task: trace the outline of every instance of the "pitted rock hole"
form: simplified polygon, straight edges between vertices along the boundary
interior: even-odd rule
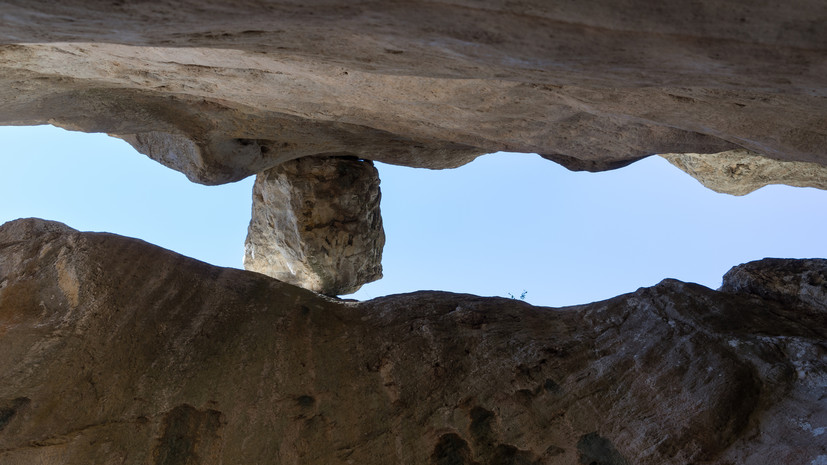
[[[579,455],[579,465],[630,465],[626,459],[617,451],[612,443],[607,439],[598,435],[595,431],[582,436],[577,444],[577,448]]]
[[[155,465],[205,465],[213,463],[220,449],[220,438],[219,433],[223,423],[221,412],[209,409],[205,410],[198,410],[187,403],[176,407],[167,414],[164,420],[164,432],[155,449]]]
[[[29,405],[31,401],[25,397],[19,397],[12,400],[0,402],[0,431],[3,431],[14,418],[20,410]]]
[[[471,458],[471,451],[467,442],[458,435],[454,433],[450,433],[441,436],[431,456],[431,465],[473,465]]]

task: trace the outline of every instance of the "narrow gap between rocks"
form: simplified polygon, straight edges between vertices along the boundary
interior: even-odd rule
[[[827,222],[821,213],[827,202],[827,191],[771,185],[741,198],[713,192],[657,156],[616,171],[600,173],[574,173],[533,154],[500,154],[488,155],[456,170],[432,171],[377,164],[382,182],[382,210],[387,239],[383,260],[385,277],[348,297],[366,299],[394,293],[431,289],[519,298],[525,290],[525,300],[536,305],[562,306],[604,299],[656,283],[667,277],[718,287],[722,275],[733,265],[769,256],[795,258],[827,256],[827,247],[822,238]],[[141,239],[210,263],[240,268],[251,205],[252,177],[233,184],[211,187],[189,183],[184,176],[137,153],[124,142],[101,134],[74,133],[48,126],[31,127],[0,127],[0,138],[3,142],[0,176],[3,204],[0,221],[33,216],[60,221],[80,230],[108,231]]]

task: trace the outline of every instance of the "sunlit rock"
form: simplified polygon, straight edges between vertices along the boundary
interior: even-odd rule
[[[371,162],[348,157],[308,157],[282,164],[257,176],[253,191],[253,211],[245,246],[244,269],[266,274],[280,280],[324,294],[337,295],[353,293],[364,284],[382,278],[381,258],[385,240],[380,211],[380,193],[378,172]]]
[[[774,160],[747,150],[741,149],[711,154],[686,153],[680,154],[662,154],[661,156],[677,167],[694,177],[708,188],[720,193],[726,193],[734,195],[745,195],[762,187],[773,184],[783,184],[799,187],[810,187],[827,190],[827,167],[817,163],[798,162]]]

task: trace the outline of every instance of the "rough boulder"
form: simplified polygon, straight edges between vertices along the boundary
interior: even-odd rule
[[[380,211],[380,194],[378,172],[371,162],[349,158],[333,157],[326,158],[308,157],[284,163],[258,175],[253,190],[253,211],[245,246],[244,268],[248,270],[260,272],[289,283],[327,295],[352,294],[363,284],[382,278],[381,256],[385,240]]]

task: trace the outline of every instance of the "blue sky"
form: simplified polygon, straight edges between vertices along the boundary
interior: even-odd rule
[[[718,288],[722,275],[733,265],[766,257],[827,257],[827,191],[771,185],[741,198],[712,192],[659,157],[651,157],[623,169],[601,173],[573,173],[534,154],[499,153],[481,157],[473,163],[454,170],[433,171],[378,164],[382,185],[382,208],[387,239],[384,257],[385,279],[367,285],[352,297],[362,299],[423,289],[435,289],[484,295],[517,296],[526,290],[526,300],[534,305],[561,306],[600,300],[656,283],[670,277]],[[184,176],[140,155],[124,142],[101,134],[74,133],[48,126],[31,127],[1,127],[0,222],[32,216],[61,221],[80,230],[105,231],[138,238],[213,264],[240,268],[251,205],[252,177],[231,185],[208,187],[188,182]]]

